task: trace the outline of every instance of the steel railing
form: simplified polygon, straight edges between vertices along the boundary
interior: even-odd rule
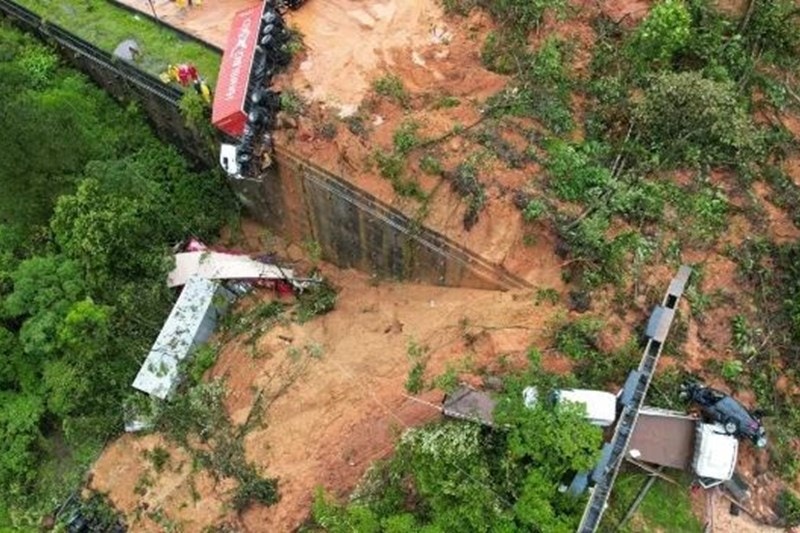
[[[9,0],[0,0],[0,12],[13,22],[43,39],[57,43],[62,49],[84,58],[121,77],[127,82],[173,106],[177,106],[183,94],[180,89],[163,83],[159,78],[140,69],[135,65],[115,57],[110,53],[78,37],[61,27],[48,21],[43,17]]]
[[[671,282],[661,305],[656,307],[651,316],[647,329],[648,341],[638,369],[639,373],[638,383],[628,404],[624,406],[611,441],[612,451],[603,475],[593,489],[578,528],[578,533],[592,533],[596,531],[604,514],[611,491],[622,462],[650,384],[657,367],[664,343],[674,318],[677,307],[691,272],[688,266],[683,265]]]

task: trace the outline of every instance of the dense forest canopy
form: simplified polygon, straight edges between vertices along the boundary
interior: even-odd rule
[[[109,436],[121,429],[121,403],[174,298],[164,283],[170,247],[189,236],[211,239],[236,208],[219,173],[195,170],[177,151],[157,139],[134,104],[120,105],[80,74],[64,66],[52,50],[4,24],[0,26],[0,197],[0,487],[0,523],[21,527],[34,525],[43,513],[51,510]]]

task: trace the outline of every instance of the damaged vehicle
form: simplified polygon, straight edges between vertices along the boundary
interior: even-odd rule
[[[751,412],[730,395],[716,389],[708,387],[697,381],[687,381],[681,385],[680,398],[685,401],[697,404],[704,416],[714,422],[721,424],[726,433],[741,438],[746,438],[750,440],[759,448],[765,448],[767,443],[766,431],[761,421],[761,414],[757,411]]]

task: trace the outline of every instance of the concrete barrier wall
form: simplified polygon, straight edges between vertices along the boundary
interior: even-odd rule
[[[0,0],[0,14],[23,30],[35,35],[43,41],[54,46],[63,59],[85,74],[116,99],[123,102],[136,102],[143,110],[161,139],[179,147],[194,160],[207,166],[216,165],[216,157],[209,149],[208,140],[186,125],[178,106],[182,94],[181,90],[165,84],[159,79],[141,70],[135,65],[120,59],[56,25],[49,22],[43,17],[9,0]]]
[[[311,239],[319,243],[323,258],[343,268],[355,268],[378,276],[440,285],[493,289],[528,287],[527,283],[441,235],[428,229],[342,179],[285,149],[279,149],[274,166],[257,179],[239,180],[232,183],[234,191],[250,213],[278,234],[292,241],[301,242]],[[179,111],[180,91],[165,85],[158,79],[72,35],[8,0],[0,0],[0,14],[55,46],[66,59],[116,98],[125,101],[136,101],[152,122],[162,139],[179,147],[194,159],[208,166],[217,166],[217,156],[200,136],[186,125]]]
[[[251,208],[261,221],[277,233],[296,241],[312,239],[319,244],[325,259],[344,268],[354,268],[379,276],[439,285],[494,289],[521,288],[530,285],[441,235],[427,228],[328,171],[296,156],[291,151],[279,148],[276,155],[276,165],[261,176],[260,180],[247,180],[235,185],[241,197],[257,201]]]

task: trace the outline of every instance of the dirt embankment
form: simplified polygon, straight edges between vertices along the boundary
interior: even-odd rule
[[[288,14],[289,22],[301,32],[307,51],[292,82],[308,99],[336,107],[343,117],[355,113],[369,89],[377,71],[385,67],[396,67],[396,54],[401,49],[420,67],[425,68],[424,51],[446,38],[444,26],[440,24],[442,12],[438,2],[431,0],[389,0],[375,1],[335,0],[309,1],[301,10]]]

